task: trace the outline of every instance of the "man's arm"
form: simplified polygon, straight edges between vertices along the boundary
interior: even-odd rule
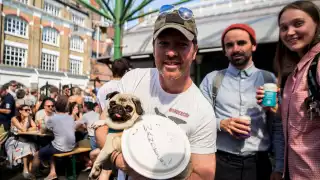
[[[193,169],[191,175],[188,179],[191,180],[213,180],[215,176],[216,164],[216,159],[215,154],[192,154],[191,156],[191,160]]]
[[[0,109],[0,113],[5,114],[10,114],[11,112],[11,110],[9,109]]]

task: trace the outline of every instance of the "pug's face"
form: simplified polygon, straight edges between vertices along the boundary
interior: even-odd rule
[[[136,97],[132,95],[128,94],[121,94],[117,92],[115,92],[110,94],[106,97],[110,99],[109,102],[108,114],[111,119],[114,123],[124,123],[128,121],[129,120],[134,120],[138,119],[139,116],[143,114],[143,112],[140,100]]]

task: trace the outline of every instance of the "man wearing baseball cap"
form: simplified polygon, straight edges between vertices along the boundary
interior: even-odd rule
[[[179,8],[169,5],[164,5],[160,10],[160,14],[155,22],[153,36],[153,52],[156,68],[138,69],[130,70],[121,80],[118,87],[120,92],[132,94],[140,98],[145,114],[155,114],[167,117],[178,124],[187,134],[191,147],[192,172],[185,178],[196,179],[210,180],[214,179],[215,170],[216,134],[216,122],[214,112],[210,104],[203,96],[201,92],[193,82],[190,76],[190,66],[195,59],[198,50],[197,39],[197,30],[195,21],[192,11],[186,8]],[[117,168],[121,169],[129,175],[129,179],[139,179],[136,174],[125,162],[124,158],[121,153],[115,152],[111,158]],[[122,172],[119,173],[118,179],[126,179]],[[96,129],[96,134],[100,134],[103,128]],[[148,161],[148,159],[144,159],[140,161]],[[97,136],[97,143],[100,137]],[[101,134],[105,135],[105,131]]]
[[[256,100],[256,89],[266,83],[276,83],[276,77],[270,72],[258,69],[254,65],[252,55],[256,50],[257,44],[255,31],[248,24],[232,24],[223,31],[221,41],[223,51],[230,62],[228,68],[218,71],[214,71],[210,73],[205,77],[200,86],[201,91],[213,106],[217,120],[217,149],[216,158],[217,156],[216,180],[280,180],[282,176],[284,147],[281,119],[271,112],[265,112]],[[269,150],[271,147],[275,155],[275,166],[272,173],[272,167],[269,158]]]

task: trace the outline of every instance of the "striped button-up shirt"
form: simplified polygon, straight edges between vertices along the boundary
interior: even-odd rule
[[[320,118],[316,118],[312,122],[308,117],[307,109],[304,103],[305,98],[309,96],[308,92],[307,73],[310,65],[313,59],[320,50],[320,43],[319,43],[311,49],[308,53],[304,55],[291,75],[287,79],[283,93],[283,100],[281,106],[281,110],[283,123],[283,127],[285,136],[286,150],[285,154],[288,159],[290,178],[293,180],[320,180],[320,142],[318,139],[320,136]],[[319,85],[320,83],[320,62],[317,68],[317,79]]]

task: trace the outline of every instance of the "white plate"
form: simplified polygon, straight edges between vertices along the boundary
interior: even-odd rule
[[[122,152],[125,160],[131,168],[140,174],[148,178],[155,179],[168,179],[176,176],[182,172],[187,166],[190,160],[191,153],[189,141],[184,131],[179,126],[169,119],[158,115],[142,115],[142,121],[136,123],[132,128],[125,130],[122,136]]]

